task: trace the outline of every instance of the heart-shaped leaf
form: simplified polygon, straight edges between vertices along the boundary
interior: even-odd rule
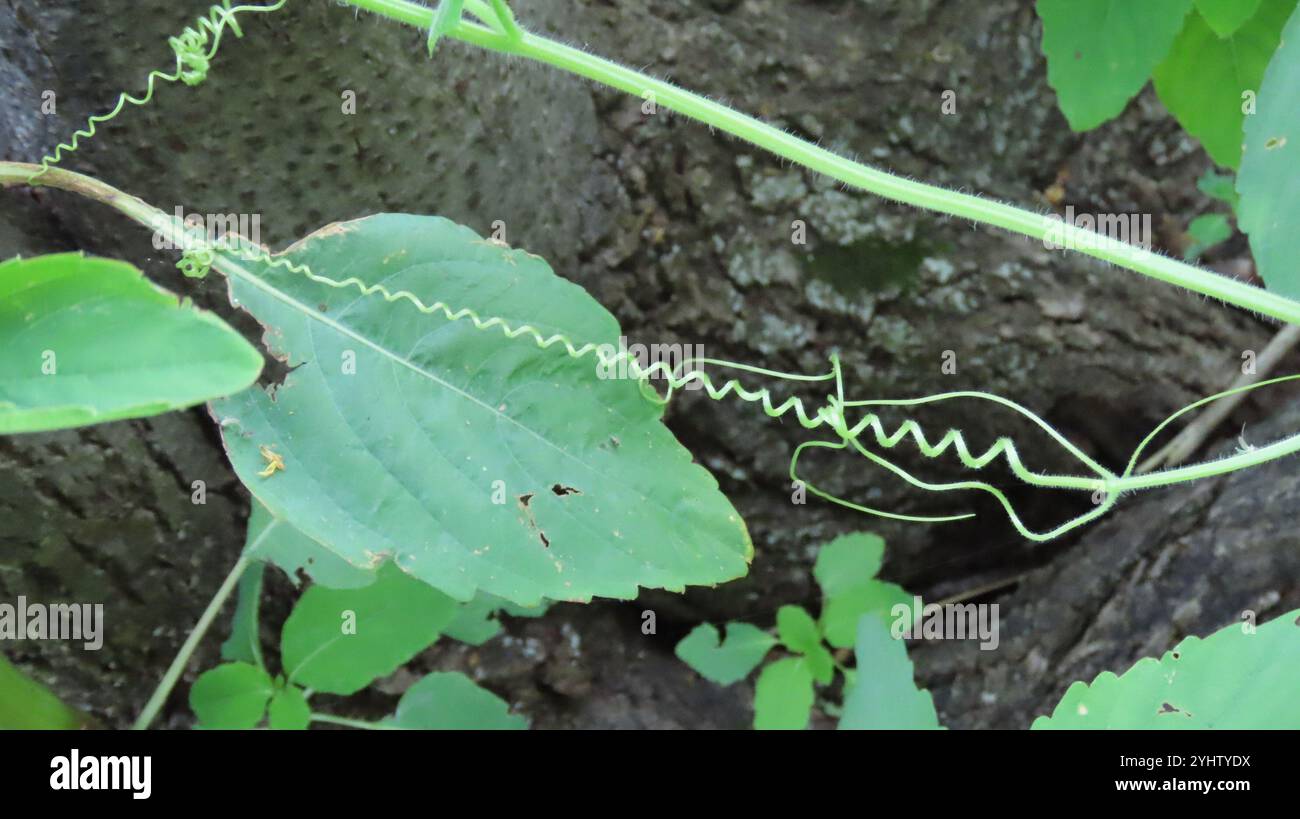
[[[267,672],[260,667],[240,662],[222,664],[205,672],[197,679],[190,689],[189,702],[202,727],[213,729],[245,729],[254,727],[262,720],[268,703],[275,692],[275,686]]]
[[[726,625],[726,639],[720,646],[718,630],[708,623],[700,624],[678,643],[675,650],[676,656],[705,678],[722,685],[729,685],[746,677],[763,659],[777,641],[768,633],[752,625],[741,622],[733,622]]]
[[[560,343],[544,348],[527,333],[508,339],[494,316],[516,329],[529,324],[546,339],[559,332],[578,344],[617,345],[621,333],[614,318],[580,288],[559,278],[537,257],[488,243],[466,228],[435,217],[384,215],[327,227],[292,247],[283,258],[309,267],[315,277],[264,262],[240,262],[245,273],[231,278],[231,296],[267,326],[267,343],[295,369],[273,396],[257,389],[213,405],[239,478],[275,515],[359,567],[389,554],[403,570],[463,601],[480,589],[527,606],[548,599],[587,601],[594,596],[632,598],[641,586],[680,590],[691,584],[717,584],[744,574],[753,549],[743,523],[708,472],[696,464],[661,422],[662,410],[633,380],[600,377],[595,356],[571,357]],[[470,317],[450,322],[438,303],[475,311],[490,327],[479,329]],[[362,291],[382,286],[392,297]]]
[[[311,722],[311,710],[302,690],[294,686],[287,686],[275,692],[267,710],[268,726],[274,730],[305,730]]]

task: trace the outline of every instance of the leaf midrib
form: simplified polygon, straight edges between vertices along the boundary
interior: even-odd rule
[[[292,296],[277,288],[245,269],[242,265],[227,259],[218,260],[218,265],[224,263],[232,269],[238,277],[301,313],[361,343],[395,362],[457,394],[496,416],[523,430],[552,449],[569,458],[573,455],[540,433],[471,394],[404,358],[393,351],[319,312],[310,308]]]

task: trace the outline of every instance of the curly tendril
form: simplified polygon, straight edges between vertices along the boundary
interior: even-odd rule
[[[208,275],[215,260],[215,251],[210,247],[197,246],[185,249],[182,253],[181,259],[177,263],[177,267],[186,277],[202,279]]]
[[[206,79],[212,60],[219,49],[223,34],[228,28],[239,39],[243,34],[236,17],[244,13],[269,13],[282,9],[288,0],[278,0],[272,6],[249,5],[231,6],[231,0],[224,0],[220,5],[213,5],[204,17],[168,41],[175,54],[176,62],[174,70],[170,73],[154,70],[147,76],[145,94],[141,97],[135,97],[126,92],[121,93],[114,108],[107,114],[89,116],[86,128],[76,131],[68,143],[60,143],[51,154],[44,156],[40,163],[40,168],[27,182],[32,183],[61,162],[66,155],[77,151],[83,139],[92,139],[96,134],[98,125],[114,120],[128,104],[142,108],[152,101],[158,82],[173,83],[182,82],[188,86],[197,86]]]

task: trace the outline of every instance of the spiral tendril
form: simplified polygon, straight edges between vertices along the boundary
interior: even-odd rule
[[[268,6],[250,5],[231,6],[231,0],[223,0],[222,4],[212,6],[195,24],[168,40],[176,59],[175,67],[171,73],[154,70],[146,77],[146,89],[143,97],[135,97],[126,92],[120,94],[116,104],[108,114],[89,116],[86,127],[75,132],[68,143],[59,143],[52,153],[42,158],[39,170],[28,179],[30,184],[64,160],[65,156],[79,150],[82,141],[94,138],[98,126],[114,119],[129,105],[140,107],[148,105],[152,101],[158,82],[171,83],[182,82],[190,87],[200,85],[207,77],[212,60],[219,49],[224,32],[228,29],[239,39],[243,34],[236,17],[244,13],[269,13],[282,9],[288,0],[280,0]]]

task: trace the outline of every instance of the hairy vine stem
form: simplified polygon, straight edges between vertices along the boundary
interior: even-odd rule
[[[186,664],[251,562],[247,550],[238,560],[213,597],[164,674],[133,726],[135,730],[147,729],[163,706],[183,671]],[[262,533],[263,538],[274,524]]]
[[[1151,277],[1287,323],[1300,324],[1300,302],[1132,245],[1113,241],[1071,223],[1045,219],[1041,214],[992,200],[904,178],[849,159],[712,100],[582,50],[519,28],[505,0],[492,0],[492,16],[478,4],[465,6],[481,23],[461,18],[453,25],[441,25],[442,34],[482,48],[541,62],[641,98],[652,95],[657,105],[724,132],[840,182],[898,202],[1000,228],[1071,249]],[[343,0],[350,5],[427,31],[433,28],[437,12],[448,5],[444,0],[437,10],[406,0]]]

